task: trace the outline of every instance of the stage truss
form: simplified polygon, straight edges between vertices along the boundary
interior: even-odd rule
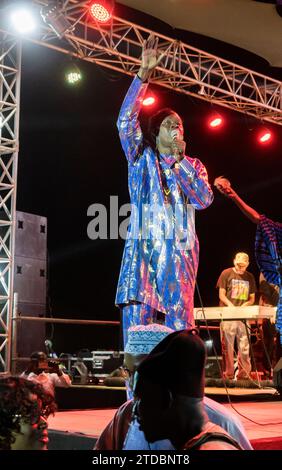
[[[0,371],[10,371],[11,329],[13,298],[13,263],[16,205],[17,160],[18,152],[19,110],[20,97],[21,55],[21,45],[19,39],[0,31]]]
[[[258,119],[282,125],[282,83],[276,80],[240,66],[163,35],[155,33],[159,40],[159,49],[165,54],[151,81],[161,86],[186,94],[253,116]],[[42,21],[40,34],[32,38],[37,43],[80,58],[128,75],[134,75],[139,68],[143,42],[152,31],[115,16],[109,25],[103,26],[98,23],[94,23],[88,12],[88,2],[82,2],[75,0],[65,0],[64,5],[64,15],[75,29],[60,40]],[[38,6],[46,5],[46,1],[36,0],[32,2]]]
[[[252,116],[260,120],[282,125],[282,83],[278,81],[215,56],[163,35],[155,33],[159,40],[159,49],[165,54],[151,81],[161,86]],[[8,31],[6,14],[1,14],[0,25],[0,119],[0,164],[1,168],[0,179],[0,372],[10,370],[10,356],[13,280],[13,250],[15,227],[18,136],[20,72],[20,42]],[[88,2],[75,0],[67,0],[63,2],[62,14],[67,18],[71,26],[69,31],[61,40],[40,18],[40,8],[47,5],[48,1],[34,0],[32,2],[40,26],[35,34],[30,35],[27,39],[35,43],[101,66],[132,76],[139,70],[143,42],[153,31],[117,17],[113,18],[108,26],[93,22],[88,13]]]

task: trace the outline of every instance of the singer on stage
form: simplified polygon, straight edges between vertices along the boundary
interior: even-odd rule
[[[138,119],[141,104],[148,87],[148,81],[154,68],[159,64],[162,58],[157,49],[158,41],[153,35],[143,45],[141,66],[129,89],[122,105],[117,124],[122,146],[128,161],[128,172],[129,190],[132,208],[131,217],[126,240],[115,302],[122,310],[123,321],[124,345],[127,341],[127,331],[130,326],[154,322],[165,323],[168,327],[177,330],[193,325],[193,301],[195,280],[197,271],[199,247],[196,233],[192,237],[193,227],[193,209],[203,209],[209,206],[214,198],[209,184],[206,169],[199,160],[184,155],[185,149],[183,123],[177,113],[169,109],[162,110],[152,117],[149,125],[150,143],[145,142]],[[187,232],[176,227],[180,218],[179,213],[183,216],[183,226],[189,225]],[[187,239],[184,245],[182,237]]]

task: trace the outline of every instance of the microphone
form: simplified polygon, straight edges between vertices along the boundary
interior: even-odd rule
[[[57,358],[57,356],[53,349],[51,340],[45,340],[45,342],[44,342],[47,353],[47,354],[49,357],[53,357]]]
[[[173,142],[177,141],[178,140],[183,140],[182,136],[180,133],[179,129],[175,129],[171,131],[171,135]],[[184,156],[184,149],[182,148],[172,148],[174,157],[177,159]]]

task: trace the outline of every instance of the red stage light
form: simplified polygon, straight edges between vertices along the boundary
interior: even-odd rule
[[[267,129],[265,129],[259,134],[258,139],[259,143],[261,143],[263,144],[271,141],[272,137],[272,133]]]
[[[143,106],[150,106],[154,104],[155,102],[155,98],[153,96],[149,96],[145,98],[142,103]]]
[[[217,128],[221,126],[223,124],[223,120],[221,116],[219,115],[214,115],[216,116],[212,116],[209,120],[209,127],[213,128]]]
[[[107,23],[105,22],[109,21],[112,16],[112,14],[114,6],[114,2],[110,0],[98,0],[92,2],[89,7],[90,11],[90,13],[95,20],[102,23]]]

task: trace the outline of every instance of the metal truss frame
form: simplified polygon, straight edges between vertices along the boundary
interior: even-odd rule
[[[190,46],[179,41],[154,32],[159,39],[159,48],[164,55],[151,80],[158,85],[211,102],[252,116],[258,119],[282,125],[282,82],[258,73]],[[65,0],[62,4],[62,12],[69,22],[71,26],[68,33],[60,40],[49,27],[42,21],[40,33],[36,37],[28,38],[37,43],[80,58],[128,75],[134,75],[139,69],[143,42],[153,31],[117,17],[113,17],[112,21],[106,26],[96,22],[90,17],[88,7],[89,1]],[[46,0],[33,0],[34,5],[38,7],[48,4]]]
[[[21,63],[21,44],[19,40],[5,32],[0,32],[0,372],[6,372],[10,370],[11,356],[11,341],[13,298],[13,272],[16,202],[18,147],[20,93]]]

